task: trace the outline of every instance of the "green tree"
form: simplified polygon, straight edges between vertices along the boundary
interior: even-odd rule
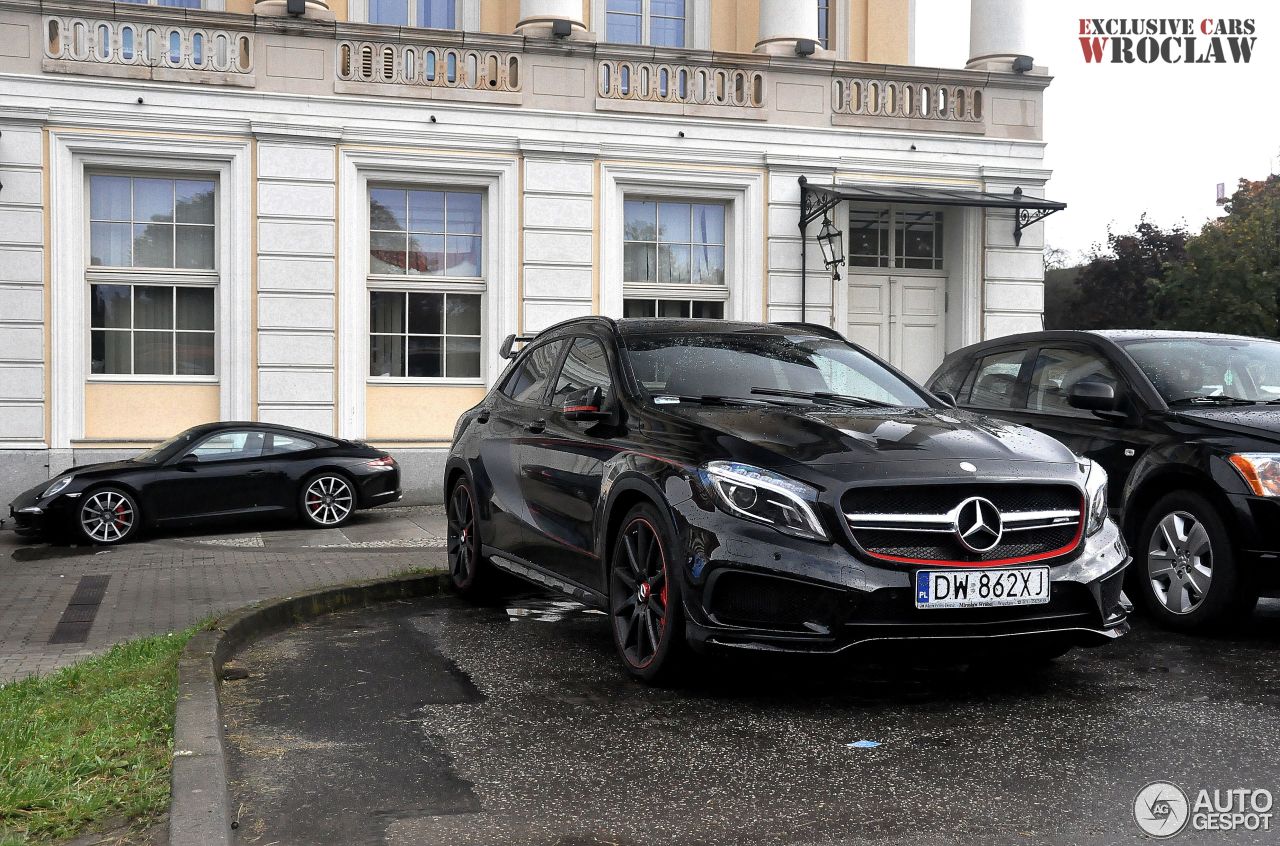
[[[1148,221],[1144,215],[1132,232],[1118,235],[1109,231],[1106,250],[1095,247],[1089,261],[1079,269],[1076,282],[1077,294],[1070,303],[1072,313],[1060,320],[1060,328],[1091,329],[1148,329],[1156,326],[1152,302],[1170,269],[1184,261],[1189,235],[1181,226],[1166,231]]]
[[[1208,223],[1188,245],[1186,260],[1172,270],[1159,286],[1155,302],[1156,324],[1161,328],[1220,332],[1280,338],[1280,176],[1272,175],[1262,181],[1242,180],[1226,207],[1227,215]]]

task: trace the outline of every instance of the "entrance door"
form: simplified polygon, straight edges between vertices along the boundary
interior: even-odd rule
[[[926,275],[850,273],[848,289],[847,336],[852,341],[883,357],[918,381],[925,380],[943,359],[945,352],[945,275]]]

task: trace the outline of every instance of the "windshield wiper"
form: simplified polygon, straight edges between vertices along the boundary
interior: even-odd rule
[[[814,401],[821,400],[833,403],[850,405],[862,407],[894,407],[893,404],[854,395],[847,395],[824,391],[799,391],[762,387],[753,387],[750,393],[769,396],[792,397]]]
[[[1182,398],[1168,402],[1169,406],[1182,405],[1253,405],[1258,404],[1254,401],[1222,395],[1202,395]]]
[[[660,399],[672,399],[687,402],[712,405],[741,405],[750,407],[775,406],[798,407],[796,404],[782,401],[720,395],[685,395],[665,393],[653,394],[655,404],[662,405],[667,403],[656,402]]]

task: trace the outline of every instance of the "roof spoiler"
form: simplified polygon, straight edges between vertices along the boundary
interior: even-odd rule
[[[844,341],[848,340],[836,330],[832,328],[808,322],[790,321],[777,321],[774,325],[813,332],[814,334],[834,340],[839,340]]]
[[[534,339],[532,336],[522,336],[511,334],[504,339],[500,347],[499,354],[503,359],[508,360],[515,358],[518,353],[513,350],[513,345],[517,343],[525,344]]]

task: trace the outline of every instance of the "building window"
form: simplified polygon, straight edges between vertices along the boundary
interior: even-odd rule
[[[213,375],[215,351],[215,289],[211,286],[186,286],[130,284],[90,284],[91,373],[106,375]]]
[[[215,376],[215,318],[217,286],[216,181],[210,178],[99,173],[88,175],[89,260],[85,275],[90,303],[90,373],[95,375],[144,376]]]
[[[370,295],[370,373],[371,377],[478,379],[481,373],[481,296],[469,294],[425,293],[371,290]]]
[[[875,210],[852,209],[849,218],[848,265],[852,267],[866,267],[943,270],[943,213],[939,211],[922,211],[894,209]]]
[[[818,38],[819,44],[822,49],[830,49],[831,13],[831,0],[818,0]]]
[[[614,43],[641,44],[663,47],[684,47],[686,42],[686,0],[607,0],[606,13],[606,40]]]
[[[726,205],[722,203],[639,198],[624,199],[623,263],[624,287],[624,317],[722,317],[729,290],[726,278]]]
[[[376,24],[443,29],[456,29],[456,0],[368,0],[368,22]]]
[[[483,252],[484,195],[480,192],[377,187],[370,187],[369,337],[369,376],[374,378],[411,379],[479,380],[482,373],[482,310],[485,287]]]
[[[101,174],[90,176],[90,265],[98,267],[213,270],[215,264],[215,221],[216,201],[215,182],[209,179],[163,178]]]
[[[478,278],[482,276],[482,236],[483,194],[476,192],[464,192],[375,188],[370,191],[370,274]]]
[[[698,300],[634,298],[629,297],[624,300],[624,317],[633,318],[693,318],[724,319],[724,302]]]

